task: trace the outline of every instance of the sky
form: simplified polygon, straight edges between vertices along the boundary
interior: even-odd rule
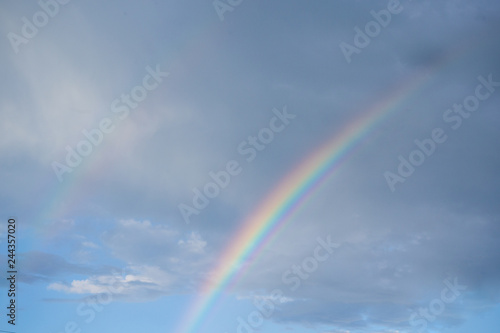
[[[500,62],[500,3],[492,0],[268,1],[261,0],[121,1],[42,0],[38,1],[3,1],[0,5],[0,253],[3,275],[0,285],[0,331],[54,333],[152,332],[195,333],[440,333],[497,332],[500,324],[500,149]],[[9,273],[9,259],[15,258],[14,273]]]

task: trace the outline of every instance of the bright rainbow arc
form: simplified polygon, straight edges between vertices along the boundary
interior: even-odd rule
[[[196,333],[221,293],[234,280],[239,279],[246,270],[238,273],[238,268],[249,259],[250,255],[254,254],[253,262],[256,258],[255,254],[259,254],[277,235],[285,226],[290,217],[305,200],[335,171],[344,157],[383,120],[394,111],[399,103],[408,97],[408,93],[420,84],[427,76],[427,72],[423,72],[413,79],[401,86],[386,99],[371,108],[332,139],[306,158],[298,167],[294,169],[281,181],[276,189],[263,200],[257,211],[243,222],[243,229],[234,239],[225,250],[216,269],[212,273],[210,279],[202,288],[201,295],[185,316],[175,333]]]

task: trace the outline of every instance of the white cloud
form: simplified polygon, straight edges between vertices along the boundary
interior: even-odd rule
[[[81,280],[74,280],[70,283],[55,282],[48,285],[47,289],[63,292],[69,294],[90,294],[111,293],[123,300],[132,301],[141,301],[153,299],[171,292],[175,281],[175,277],[158,267],[145,265],[141,266],[132,266],[127,269],[128,273],[112,275],[102,275],[92,276],[87,279]]]
[[[182,240],[184,239],[179,240],[178,244],[181,248],[193,253],[199,254],[203,254],[205,252],[205,248],[207,244],[207,242],[203,240],[199,233],[192,232],[187,238],[186,240]]]
[[[88,241],[85,241],[81,244],[85,247],[91,248],[92,249],[96,249],[101,248],[98,245],[92,242]]]

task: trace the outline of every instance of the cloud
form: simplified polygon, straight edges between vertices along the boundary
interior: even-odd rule
[[[83,280],[73,280],[69,283],[55,282],[48,285],[47,289],[62,292],[69,294],[95,294],[112,293],[114,298],[125,301],[133,302],[144,301],[149,301],[168,294],[173,291],[172,284],[174,277],[158,267],[150,266],[133,266],[128,269],[128,273],[122,270],[121,274],[116,273],[112,275],[95,275]]]
[[[166,226],[148,221],[140,221],[130,219],[117,221],[113,226],[102,234],[103,248],[92,243],[89,247],[104,252],[110,251],[114,257],[124,262],[123,277],[118,279],[124,288],[119,297],[130,301],[139,299],[144,300],[153,299],[163,295],[180,292],[186,292],[199,284],[206,276],[207,266],[210,262],[211,255],[206,251],[207,242],[197,233],[190,233],[185,237],[181,237],[180,233]],[[70,294],[93,293],[100,293],[109,288],[110,280],[117,278],[107,274],[96,275],[82,268],[81,272],[90,276],[86,279],[52,283],[48,289],[64,292]]]
[[[85,247],[87,247],[92,249],[96,249],[101,248],[96,244],[92,242],[86,241],[81,244]]]
[[[200,254],[204,253],[207,242],[203,240],[199,234],[194,232],[193,232],[188,236],[187,240],[180,240],[178,241],[178,245],[187,251],[194,253]]]

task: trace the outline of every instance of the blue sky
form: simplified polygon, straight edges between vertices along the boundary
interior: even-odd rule
[[[173,332],[197,299],[246,219],[286,176],[322,146],[357,121],[376,105],[386,105],[387,115],[371,125],[366,135],[289,219],[286,227],[262,250],[258,260],[241,263],[246,273],[230,288],[224,289],[198,331],[181,333],[274,333],[278,332],[323,333],[497,332],[500,321],[500,252],[499,169],[500,45],[498,41],[500,6],[495,0],[287,1],[237,0],[203,1],[117,1],[44,0],[0,3],[0,176],[1,258],[7,271],[7,219],[16,217],[17,313],[15,328],[1,315],[0,330],[43,333],[84,332]],[[2,279],[1,303],[4,310],[9,301],[7,279]],[[318,237],[338,245],[331,253],[318,242]]]

